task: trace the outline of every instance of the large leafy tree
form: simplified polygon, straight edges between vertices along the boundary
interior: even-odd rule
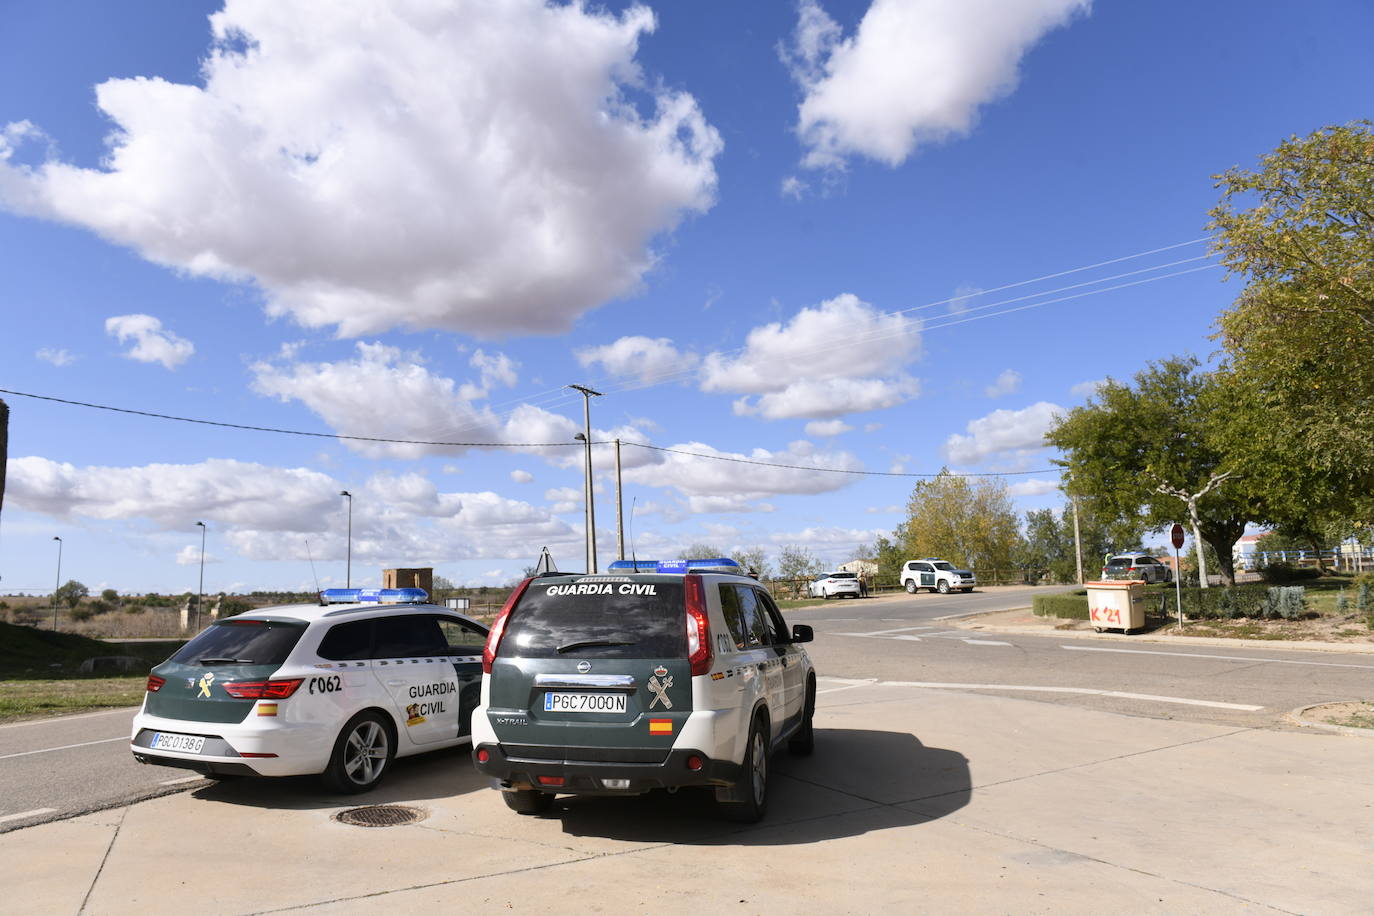
[[[1233,545],[1258,513],[1244,480],[1228,462],[1221,422],[1229,408],[1223,387],[1215,374],[1201,371],[1196,358],[1178,357],[1151,364],[1135,376],[1135,386],[1109,380],[1089,403],[1070,412],[1045,438],[1062,451],[1072,491],[1092,498],[1101,514],[1147,530],[1185,519],[1193,530],[1195,542],[1210,544],[1216,552],[1224,582],[1234,583]],[[1205,584],[1207,570],[1199,545],[1199,563]]]
[[[1237,464],[1246,467],[1255,482],[1271,481],[1264,494],[1265,520],[1305,538],[1340,519],[1369,522],[1374,515],[1370,494],[1374,492],[1374,123],[1360,121],[1289,139],[1261,159],[1256,170],[1234,168],[1216,177],[1222,198],[1211,214],[1215,249],[1228,269],[1246,282],[1234,305],[1218,319],[1230,381],[1229,399],[1237,424],[1228,447]]]
[[[1019,520],[1004,482],[993,478],[969,478],[943,469],[937,476],[917,483],[908,502],[906,521],[897,529],[896,538],[903,546],[907,557],[934,556],[977,570],[1009,570],[1016,567],[1016,555],[1020,545]]]

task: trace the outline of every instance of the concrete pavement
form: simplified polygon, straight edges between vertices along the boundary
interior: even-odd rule
[[[473,771],[464,752],[448,752],[400,762],[381,791],[353,800],[324,795],[312,780],[238,780],[0,836],[0,861],[6,862],[6,910],[43,913],[119,913],[174,909],[206,913],[347,912],[467,906],[539,913],[734,912],[862,913],[923,910],[973,912],[1366,912],[1374,893],[1369,825],[1374,822],[1374,779],[1365,742],[1339,736],[1143,718],[1011,698],[822,679],[814,758],[777,757],[769,818],[749,828],[716,822],[696,795],[562,801],[547,818],[514,816]],[[418,825],[372,829],[346,826],[330,818],[348,804],[409,803],[428,813]]]

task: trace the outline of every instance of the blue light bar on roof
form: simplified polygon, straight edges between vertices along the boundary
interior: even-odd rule
[[[322,602],[326,604],[341,603],[363,603],[396,604],[425,603],[428,599],[428,593],[422,588],[395,588],[391,589],[375,588],[324,589],[320,594]]]
[[[682,574],[692,569],[713,569],[740,570],[739,564],[731,558],[715,558],[709,559],[674,560],[664,561],[647,560],[615,561],[608,566],[608,571],[674,573]]]

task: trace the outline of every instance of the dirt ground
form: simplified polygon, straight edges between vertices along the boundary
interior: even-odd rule
[[[1374,703],[1358,701],[1325,704],[1306,710],[1303,714],[1303,718],[1328,724],[1359,728],[1374,729]]]

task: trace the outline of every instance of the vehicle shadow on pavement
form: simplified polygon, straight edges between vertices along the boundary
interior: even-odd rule
[[[341,794],[329,791],[316,776],[269,778],[247,777],[214,782],[191,792],[194,798],[223,803],[268,809],[297,810],[335,809],[362,805],[401,804],[446,798],[487,789],[491,781],[476,771],[471,761],[471,750],[467,745],[394,761],[380,786],[370,792],[354,795]]]
[[[722,819],[716,811],[712,789],[695,789],[633,797],[561,797],[545,818],[561,820],[564,833],[636,842],[694,844],[795,845],[860,835],[871,831],[920,824],[946,816],[968,804],[972,791],[968,759],[956,751],[925,746],[912,734],[894,731],[817,728],[814,756],[797,758],[782,750],[773,756],[768,815],[757,825],[738,825]]]

